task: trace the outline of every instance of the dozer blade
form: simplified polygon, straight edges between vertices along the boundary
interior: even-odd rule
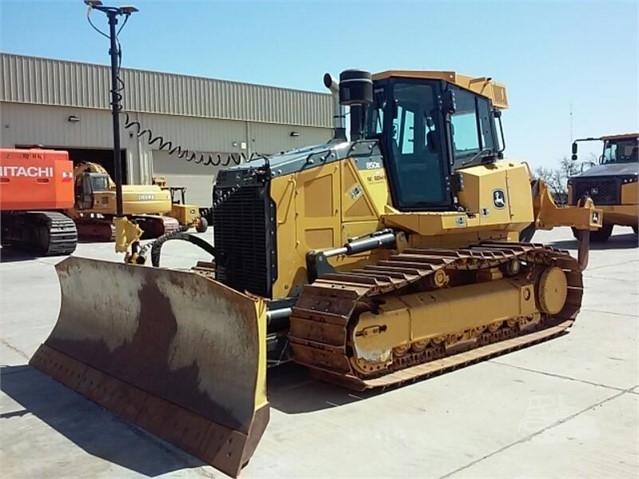
[[[196,273],[71,257],[56,265],[62,293],[61,311],[54,329],[32,358],[30,364],[112,412],[179,447],[227,474],[236,477],[252,455],[269,420],[269,408],[266,398],[266,308],[263,302],[247,296]]]

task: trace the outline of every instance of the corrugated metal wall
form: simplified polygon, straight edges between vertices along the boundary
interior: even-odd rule
[[[183,146],[200,151],[215,151],[240,152],[241,142],[246,142],[246,123],[241,121],[233,121],[216,119],[189,117],[181,117],[153,114],[138,114],[139,122],[143,129],[148,129],[153,133],[154,137],[160,135],[166,140],[178,141]],[[127,130],[127,134],[132,132],[136,134],[138,130],[137,126],[132,126]],[[146,143],[150,137],[146,134],[141,137]],[[157,149],[159,142],[150,148]]]
[[[332,135],[332,129],[294,126],[290,125],[260,123],[186,117],[173,117],[164,115],[146,114],[138,114],[139,121],[142,127],[151,131],[154,138],[160,135],[166,140],[179,138],[180,144],[197,151],[209,151],[243,153],[247,156],[254,152],[265,154],[275,153],[280,151],[328,141]],[[131,125],[127,132],[137,134],[138,130],[137,126]],[[141,137],[145,142],[149,142],[149,134],[145,134]],[[158,149],[159,139],[150,148]],[[297,136],[290,136],[294,131]]]
[[[124,69],[120,72],[126,87],[124,91],[123,106],[128,111],[259,122],[330,128],[332,119],[332,102],[329,94],[301,91],[180,75]],[[101,109],[109,109],[109,68],[104,66],[0,53],[1,76],[0,101]]]
[[[247,158],[252,153],[269,154],[302,146],[327,142],[330,138],[333,130],[307,127],[292,127],[288,125],[277,125],[181,117],[179,122],[173,117],[158,115],[140,114],[140,122],[156,132],[167,132],[167,138],[182,138],[185,145],[194,145],[194,150],[198,151],[197,160],[202,158],[206,161],[211,156],[216,162],[218,152],[244,153]],[[166,149],[159,152],[157,143],[151,146],[153,176],[164,176],[170,185],[179,186],[187,186],[187,201],[202,206],[210,206],[212,195],[212,183],[221,167],[182,159],[175,154],[171,156]],[[148,136],[144,135],[140,138],[142,149],[148,144]],[[221,159],[226,160],[229,155],[223,154]],[[293,131],[300,136],[290,136]]]
[[[252,151],[269,155],[284,150],[289,150],[295,148],[323,143],[331,139],[333,133],[332,129],[320,129],[308,127],[293,127],[282,125],[274,125],[262,123],[249,123]],[[294,132],[299,136],[290,136]]]
[[[166,139],[178,142],[207,158],[208,152],[225,152],[224,158],[230,153],[243,153],[248,157],[252,153],[269,154],[302,146],[323,143],[330,140],[332,129],[186,117],[139,113],[132,115],[130,119],[138,121],[156,135],[160,134]],[[53,147],[111,149],[113,144],[111,115],[108,110],[87,109],[12,103],[0,103],[0,147],[11,147],[21,145],[41,144]],[[171,184],[187,186],[189,199],[202,206],[211,205],[211,182],[219,168],[187,161],[165,151],[159,151],[159,143],[151,144],[147,135],[138,138],[136,126],[126,129],[123,124],[121,130],[121,147],[127,150],[128,183],[150,183],[153,175],[165,175]],[[76,116],[80,121],[69,123],[68,116]],[[293,131],[300,136],[290,136]]]
[[[332,102],[329,94],[307,92],[178,75],[123,69],[122,75],[126,85],[123,103],[131,121],[139,121],[144,129],[205,156],[207,152],[242,153],[248,157],[252,153],[269,154],[302,146],[326,142],[332,135]],[[112,149],[112,121],[109,102],[109,67],[103,66],[0,53],[0,146],[40,144],[53,147]],[[167,177],[170,184],[188,186],[187,199],[201,206],[210,206],[212,182],[219,168],[188,162],[159,149],[159,143],[150,144],[148,134],[138,138],[136,126],[127,129],[122,115],[121,145],[127,152],[128,183],[150,183],[153,175]],[[69,116],[75,116],[80,121],[70,122]]]
[[[5,103],[0,103],[0,145],[6,147],[12,147],[17,144],[40,144],[54,146],[60,146],[113,149],[112,118],[110,112],[105,110],[75,109],[77,108]],[[69,122],[68,118],[73,115],[80,118],[80,122]],[[127,149],[127,138],[122,138],[122,147]]]
[[[164,177],[170,186],[187,186],[186,201],[190,204],[195,204],[199,206],[211,206],[212,202],[212,193],[213,183],[220,168],[215,166],[206,166],[199,164],[185,164],[185,162],[163,151],[152,151],[153,155],[153,175]]]

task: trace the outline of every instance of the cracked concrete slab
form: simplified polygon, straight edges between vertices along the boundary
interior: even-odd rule
[[[579,317],[568,334],[561,338],[561,341],[544,343],[525,351],[520,351],[494,359],[496,363],[537,370],[543,372],[621,389],[626,389],[636,385],[639,380],[639,322],[637,318],[606,313],[595,313],[585,310]],[[558,354],[563,357],[558,361]]]
[[[450,471],[454,464],[468,463],[509,444],[618,393],[614,390],[500,366],[486,362],[396,390],[356,400],[346,401],[341,390],[316,383],[287,392],[269,391],[274,411],[268,433],[242,477],[257,478],[272,468],[272,457],[286,457],[288,451],[295,450],[295,460],[287,460],[277,465],[277,472],[284,477],[308,477],[320,471],[324,477],[337,477],[348,471],[348,477],[376,477],[381,470],[396,477],[420,477],[427,469],[429,477],[437,477]],[[358,445],[355,454],[347,444]],[[340,405],[332,408],[331,403]]]
[[[639,470],[639,437],[637,433],[637,411],[639,407],[639,399],[635,394],[621,393],[613,398],[580,413],[564,422],[548,428],[526,441],[517,443],[499,452],[477,462],[447,477],[454,479],[486,477],[503,478],[577,477],[582,478],[609,477],[635,479]],[[538,460],[531,460],[535,456]]]

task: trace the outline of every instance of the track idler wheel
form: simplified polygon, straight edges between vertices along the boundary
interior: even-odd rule
[[[567,279],[565,274],[559,267],[551,267],[544,270],[539,277],[537,284],[537,299],[540,310],[552,316],[558,314],[563,308],[566,302],[568,291]]]

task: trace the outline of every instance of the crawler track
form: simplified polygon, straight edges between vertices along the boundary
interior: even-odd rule
[[[76,249],[78,237],[76,228],[72,219],[63,214],[56,212],[36,212],[48,227],[48,243],[46,253],[47,256],[60,255],[67,255],[72,253]]]
[[[75,224],[72,219],[61,213],[53,211],[27,211],[2,216],[3,226],[3,244],[8,244],[40,256],[49,256],[68,255],[75,251],[77,245],[78,235]]]
[[[309,367],[318,377],[358,390],[390,386],[438,374],[555,337],[572,325],[580,309],[583,291],[582,277],[577,261],[564,251],[540,245],[524,243],[484,243],[458,250],[412,248],[376,264],[347,272],[327,274],[304,288],[292,312],[289,337],[295,361]],[[555,315],[540,313],[537,322],[525,328],[517,316],[488,324],[476,331],[466,329],[457,332],[459,338],[466,339],[461,348],[442,342],[430,342],[419,347],[400,345],[393,349],[393,361],[383,368],[371,368],[367,371],[353,366],[355,357],[353,331],[361,312],[374,310],[374,304],[383,303],[386,299],[420,291],[429,291],[443,274],[455,276],[471,275],[483,270],[501,268],[516,259],[522,268],[514,278],[530,274],[536,268],[559,267],[565,275],[567,284],[567,296],[562,309]],[[443,287],[456,288],[454,282]]]
[[[76,220],[80,238],[85,241],[106,242],[110,242],[115,240],[115,227],[111,218],[95,218],[88,216],[77,218]],[[138,224],[143,231],[142,239],[155,239],[165,234],[180,230],[180,224],[175,218],[158,215],[136,215],[129,218]]]
[[[76,225],[78,229],[79,238],[84,241],[101,242],[109,242],[115,240],[115,228],[109,219],[85,217],[80,217],[76,219]]]

